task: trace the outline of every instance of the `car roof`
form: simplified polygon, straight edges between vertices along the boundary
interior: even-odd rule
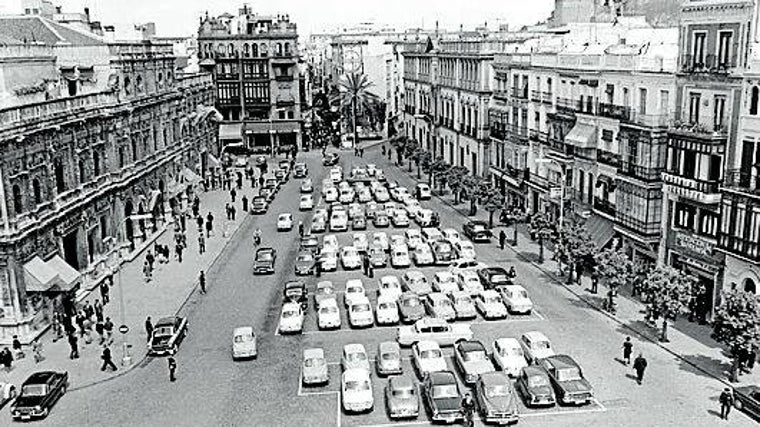
[[[415,383],[410,377],[403,375],[398,376],[392,376],[389,380],[389,385],[391,389],[412,389],[415,387]]]
[[[514,284],[512,285],[507,285],[501,286],[501,288],[514,291],[525,290],[525,289],[522,285],[518,285]]]
[[[46,384],[52,377],[61,374],[55,371],[40,371],[32,374],[24,381],[23,385],[32,384]]]
[[[439,384],[456,384],[456,378],[454,374],[450,371],[438,371],[434,372],[430,372],[427,376],[432,384],[436,385]]]
[[[290,217],[292,217],[292,214],[290,213],[280,213],[279,216],[279,218]]]
[[[378,305],[382,303],[387,303],[391,302],[396,303],[398,299],[386,293],[381,293],[377,300]]]
[[[244,335],[253,335],[254,333],[253,327],[249,326],[243,326],[241,327],[236,327],[233,332],[233,336]]]
[[[556,355],[550,356],[544,359],[545,361],[549,363],[554,367],[558,369],[567,368],[575,368],[579,367],[578,363],[569,355],[559,354],[561,355]]]
[[[530,365],[523,367],[523,370],[526,375],[531,376],[539,375],[542,376],[547,376],[547,373],[545,369],[540,366],[536,365]]]
[[[299,287],[297,288],[301,288],[305,287],[305,284],[303,282],[299,281],[295,281],[291,280],[291,281],[286,282],[285,287],[287,289],[294,288]]]
[[[468,340],[466,341],[462,341],[457,344],[457,346],[462,352],[485,351],[485,347],[480,341],[472,340]]]
[[[523,333],[523,336],[531,340],[532,341],[548,340],[548,339],[542,332],[538,331],[531,331]]]
[[[316,358],[320,358],[324,359],[324,350],[321,348],[308,348],[303,350],[303,355],[304,359]]]
[[[295,309],[300,310],[300,306],[301,307],[299,303],[291,301],[288,301],[284,302],[282,307],[282,311],[286,311],[286,309]]]
[[[455,291],[451,292],[452,297],[458,298],[463,297],[470,297],[472,296],[468,292],[460,290]]]
[[[424,340],[416,342],[417,348],[421,351],[437,349],[440,349],[440,345],[437,342],[429,340]]]
[[[394,341],[382,341],[378,346],[378,350],[380,353],[384,353],[391,352],[400,353],[400,348],[398,343]]]
[[[272,252],[272,254],[275,250],[273,248],[269,247],[262,247],[264,248],[260,248],[255,252],[260,253],[260,252],[263,253]]]
[[[430,293],[426,296],[431,300],[449,300],[445,297],[447,296],[441,292],[433,292],[431,293]]]
[[[350,300],[351,304],[351,305],[368,304],[370,303],[369,298],[363,295],[359,295]]]
[[[326,280],[325,280],[317,283],[316,287],[318,288],[322,288],[327,287],[334,288],[332,281]]]
[[[354,353],[359,352],[366,353],[365,347],[362,344],[358,343],[351,343],[344,345],[343,350],[344,353]]]
[[[454,277],[454,276],[451,272],[447,271],[443,270],[445,271],[440,271],[435,273],[434,276],[437,277],[441,278],[450,277]]]
[[[169,316],[161,318],[155,324],[156,327],[160,325],[173,325],[176,321],[179,318],[176,316]]]
[[[424,317],[415,322],[422,325],[448,325],[446,321],[442,319],[435,317]]]
[[[502,372],[494,371],[489,372],[485,372],[480,374],[480,379],[485,386],[505,385],[509,383],[508,377]]]
[[[321,299],[318,305],[318,309],[323,307],[324,306],[336,306],[337,308],[337,300],[335,296],[333,295],[329,295],[322,299]]]
[[[499,338],[495,340],[495,343],[499,346],[503,348],[512,348],[519,347],[519,343],[517,339],[509,337],[504,337],[506,338]]]
[[[504,269],[505,268],[500,267],[486,267],[479,270],[489,275],[503,274],[505,275],[509,273]]]
[[[485,290],[480,292],[481,296],[486,297],[495,297],[500,296],[498,292],[492,289],[488,289],[490,290]]]

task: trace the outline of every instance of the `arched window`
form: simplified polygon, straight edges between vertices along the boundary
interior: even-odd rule
[[[38,205],[42,203],[42,197],[40,185],[39,180],[35,178],[32,183],[33,189],[33,193],[35,204]]]
[[[127,95],[131,95],[132,92],[131,81],[130,77],[126,76],[125,78],[124,76],[124,90],[126,94]]]
[[[260,55],[262,57],[267,57],[268,51],[267,45],[265,43],[261,43],[259,47]]]
[[[227,52],[230,57],[233,57],[234,55],[234,45],[233,43],[229,43],[228,46],[228,52]]]
[[[254,43],[254,44],[251,45],[252,50],[251,55],[253,57],[258,57],[258,51],[259,53],[258,45]]]
[[[136,137],[131,139],[132,160],[132,162],[136,162],[137,161],[138,153]]]
[[[78,162],[79,178],[79,183],[80,185],[85,183],[86,181],[86,171],[85,164],[83,160],[79,160]]]
[[[758,103],[760,95],[760,90],[757,86],[753,86],[751,90],[750,105],[750,109],[749,114],[752,115],[757,115],[758,113]]]
[[[282,56],[283,51],[282,47],[282,43],[279,43],[279,41],[276,45],[276,56]]]
[[[223,57],[225,53],[225,49],[223,44],[221,43],[220,42],[217,46],[217,54]]]
[[[124,167],[125,165],[126,160],[125,151],[125,147],[121,146],[120,146],[118,150],[119,160],[119,167],[120,169]]]
[[[248,43],[244,43],[243,46],[243,53],[244,57],[248,58],[250,55],[250,47]]]
[[[100,155],[97,151],[93,151],[93,164],[94,176],[98,177],[101,173],[100,156]]]
[[[290,43],[286,42],[284,45],[284,53],[286,56],[290,55]]]
[[[163,85],[163,73],[159,72],[157,76],[157,82],[159,87],[162,87]]]
[[[143,91],[143,81],[142,76],[140,76],[138,75],[136,79],[136,92],[138,93],[142,93]]]
[[[23,213],[23,201],[20,187],[17,185],[13,185],[12,191],[13,195],[13,201],[14,211],[17,216]]]
[[[62,193],[66,191],[66,187],[63,163],[59,157],[54,160],[54,171],[56,183],[56,189],[58,194]]]

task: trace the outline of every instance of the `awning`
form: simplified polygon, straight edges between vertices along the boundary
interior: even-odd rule
[[[598,250],[603,249],[610,241],[614,236],[614,224],[602,216],[592,213],[590,217],[586,220],[585,227],[592,240],[596,245]]]
[[[209,164],[209,167],[221,167],[221,162],[212,154],[208,153],[207,156]]]
[[[55,269],[62,280],[62,284],[59,290],[66,291],[73,289],[78,286],[81,279],[81,274],[58,255],[56,255],[46,263]]]
[[[596,128],[592,125],[580,123],[577,123],[567,135],[565,138],[565,142],[573,145],[579,148],[595,148],[596,144],[595,138],[596,134]]]
[[[158,201],[161,196],[161,191],[159,190],[151,190],[151,193],[149,207],[149,211],[152,212],[156,206],[156,205]]]
[[[202,178],[189,168],[185,167],[182,171],[182,177],[185,183],[189,185],[194,185],[198,184],[201,180],[201,179]]]
[[[219,140],[236,140],[241,141],[242,137],[241,130],[242,124],[239,123],[235,124],[221,124],[219,127]]]
[[[36,292],[43,292],[60,283],[61,279],[55,269],[50,266],[37,255],[33,259],[23,265],[24,273],[24,278],[27,291]]]

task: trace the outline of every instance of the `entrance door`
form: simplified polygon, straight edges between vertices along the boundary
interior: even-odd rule
[[[75,269],[79,271],[80,267],[78,256],[78,234],[76,230],[64,236],[62,240],[63,242],[64,260]]]

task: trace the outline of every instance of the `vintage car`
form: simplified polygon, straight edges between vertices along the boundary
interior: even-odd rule
[[[391,217],[391,221],[394,227],[408,227],[410,224],[409,218],[407,212],[403,210],[396,209]]]
[[[340,158],[340,156],[336,153],[327,153],[323,158],[322,162],[324,166],[333,166],[337,164]]]
[[[373,245],[378,246],[385,251],[389,251],[390,247],[391,247],[389,242],[388,235],[384,232],[375,232],[372,234],[371,243]]]
[[[379,187],[374,191],[374,196],[375,200],[379,203],[384,203],[389,201],[390,199],[390,195],[388,191],[385,187]]]
[[[269,247],[264,247],[257,249],[254,259],[253,272],[255,274],[272,274],[275,272],[276,250]]]
[[[356,251],[362,252],[366,252],[369,247],[369,242],[366,233],[354,233],[352,237],[352,246],[358,250]]]
[[[261,188],[259,192],[260,196],[264,197],[265,199],[268,203],[275,199],[276,191],[276,187],[266,186]]]
[[[306,164],[300,162],[295,164],[293,169],[293,173],[295,178],[305,178],[308,174],[308,168]]]
[[[444,371],[448,369],[445,357],[439,345],[433,341],[422,341],[415,343],[412,347],[412,365],[418,377],[424,379],[427,374],[434,372]]]
[[[527,291],[521,285],[507,285],[499,288],[499,292],[500,292],[505,305],[510,313],[530,314],[533,308],[533,302],[529,297]]]
[[[319,263],[320,261],[322,271],[326,272],[333,271],[337,271],[338,261],[338,257],[336,252],[331,250],[326,250],[323,248],[318,258]]]
[[[369,373],[370,371],[370,364],[368,355],[364,346],[358,343],[345,344],[343,348],[341,360],[341,366],[344,371],[352,369],[362,369]]]
[[[523,350],[516,338],[498,338],[493,342],[492,349],[492,357],[497,368],[503,371],[509,376],[514,378],[518,377],[522,369],[528,366]]]
[[[508,424],[517,423],[519,418],[516,393],[509,379],[501,373],[495,372],[488,372],[480,375],[475,384],[475,399],[480,410],[481,420],[488,424]]]
[[[429,245],[425,244],[421,244],[416,247],[412,253],[413,259],[416,266],[428,266],[434,264],[434,257]]]
[[[329,234],[322,237],[322,251],[338,252],[340,246],[336,235],[332,234]]]
[[[343,408],[346,413],[356,413],[373,410],[374,400],[370,376],[367,370],[354,368],[345,370],[342,375],[341,394],[341,399]]]
[[[503,319],[507,317],[507,309],[505,306],[499,293],[494,290],[484,290],[475,298],[476,306],[478,310],[486,320]]]
[[[545,369],[538,365],[529,365],[522,369],[515,382],[515,389],[522,397],[527,407],[554,406],[556,402],[556,398],[551,383],[549,376]]]
[[[442,233],[446,240],[447,240],[453,244],[459,242],[461,239],[460,233],[456,230],[453,228],[446,228],[442,230]]]
[[[299,210],[304,211],[308,210],[312,210],[314,206],[314,202],[313,198],[311,194],[304,194],[300,196],[299,203]]]
[[[464,271],[476,271],[481,269],[489,267],[484,263],[478,261],[472,260],[453,260],[448,267],[448,271],[456,275]]]
[[[385,267],[387,264],[387,255],[385,251],[380,247],[376,245],[372,245],[369,249],[368,253],[370,264],[374,267]]]
[[[395,342],[391,341],[383,341],[378,346],[377,355],[375,361],[377,373],[381,376],[402,374],[401,354],[399,345]]]
[[[477,379],[479,375],[488,372],[494,372],[495,370],[485,347],[480,341],[474,340],[459,341],[455,346],[454,350],[455,360],[455,364],[461,373],[465,383],[469,385],[474,383]]]
[[[425,314],[425,309],[421,301],[421,298],[416,294],[412,292],[404,292],[398,299],[399,310],[402,322],[407,323],[415,322],[423,318]]]
[[[462,259],[477,260],[477,254],[473,243],[467,240],[461,240],[454,244],[454,251],[458,259]]]
[[[421,272],[417,270],[411,270],[413,271],[408,271],[401,277],[402,290],[413,292],[421,296],[424,296],[432,292],[431,286],[425,275]]]
[[[415,381],[406,376],[397,376],[389,379],[385,389],[385,394],[386,410],[389,418],[393,420],[404,419],[413,419],[418,417],[419,411],[419,403],[418,388]]]
[[[256,196],[252,198],[251,209],[251,214],[266,214],[268,207],[268,202],[266,197],[262,196]]]
[[[313,192],[313,187],[311,179],[306,179],[302,181],[302,182],[299,189],[300,193],[309,194]]]
[[[394,246],[390,251],[390,265],[394,268],[410,267],[410,258],[408,250],[405,246]]]
[[[422,390],[423,401],[428,409],[432,422],[454,423],[463,420],[462,396],[454,373],[450,371],[443,371],[441,372],[434,372],[426,376],[423,383]]]
[[[316,305],[317,309],[317,325],[320,330],[329,329],[336,329],[341,327],[341,317],[337,301],[333,295],[329,298],[324,298]]]
[[[377,211],[379,212],[376,212],[373,218],[373,225],[378,228],[385,228],[389,226],[390,222],[388,214],[382,211]]]
[[[325,232],[327,227],[327,219],[323,216],[319,216],[315,215],[312,221],[310,229],[311,232],[318,233]]]
[[[580,405],[589,403],[593,397],[593,390],[590,384],[583,375],[581,367],[577,364],[573,358],[567,355],[553,355],[540,360],[539,363],[548,373],[558,401],[562,404],[569,405]]]
[[[472,241],[476,243],[483,242],[488,242],[492,234],[487,222],[478,220],[476,221],[470,221],[463,226],[463,234]]]
[[[344,304],[347,308],[351,304],[352,304],[354,300],[367,297],[366,290],[363,283],[361,279],[348,279],[345,285],[344,300]]]
[[[409,346],[419,341],[426,340],[434,341],[443,346],[450,346],[461,340],[471,340],[473,335],[470,325],[462,324],[449,324],[444,320],[435,318],[425,317],[409,326],[399,326],[397,330],[397,340],[401,346]]]
[[[377,211],[382,210],[382,207],[375,202],[370,202],[366,204],[365,214],[368,219],[373,219]]]
[[[349,325],[353,328],[373,326],[374,320],[372,307],[369,299],[366,297],[359,297],[352,299],[347,307],[347,310]]]
[[[246,358],[257,358],[257,341],[255,332],[251,326],[236,327],[233,332],[232,347],[232,359],[235,360]]]
[[[441,271],[435,273],[432,280],[432,288],[434,292],[440,292],[445,294],[449,294],[458,290],[459,290],[456,278],[454,275],[447,271]]]
[[[434,260],[434,265],[447,265],[451,263],[454,259],[454,253],[452,245],[449,241],[442,239],[431,241],[429,246],[430,246]]]
[[[310,234],[305,234],[307,235],[302,236],[300,240],[300,249],[304,250],[308,250],[315,254],[319,251],[319,240],[317,237]]]
[[[361,259],[358,251],[355,247],[351,246],[345,246],[341,248],[340,258],[342,267],[346,270],[352,269],[356,269],[360,268],[361,264]]]
[[[422,238],[421,233],[419,229],[409,229],[405,231],[404,236],[407,244],[409,248],[414,249],[418,245],[422,243]]]
[[[314,273],[315,262],[315,258],[313,253],[309,250],[303,250],[298,253],[294,265],[294,273],[297,275],[310,275]]]
[[[396,297],[389,294],[382,294],[378,297],[375,316],[378,325],[396,325],[399,321],[399,311]]]
[[[10,412],[13,419],[26,421],[35,418],[43,418],[47,417],[51,409],[55,404],[65,393],[68,387],[69,376],[67,372],[43,371],[32,373],[22,384],[18,396],[12,404],[10,408]]]
[[[749,386],[736,387],[733,389],[734,399],[734,405],[737,409],[745,412],[751,416],[756,418],[760,418],[760,387],[753,385],[747,385]]]
[[[367,221],[365,216],[364,215],[360,215],[353,218],[352,217],[351,224],[352,230],[366,230],[367,228]]]
[[[456,276],[459,286],[460,290],[467,292],[472,296],[476,296],[480,294],[484,289],[482,284],[479,279],[475,271],[469,270],[465,270],[459,272]]]
[[[293,217],[291,213],[282,213],[278,216],[277,223],[277,231],[288,231],[292,230],[293,226]]]
[[[476,309],[472,298],[468,292],[460,291],[456,291],[449,294],[449,299],[451,300],[456,316],[456,320],[474,319],[476,316]]]
[[[279,331],[281,334],[292,333],[302,333],[305,314],[301,306],[297,302],[288,301],[283,304],[281,312],[279,326]]]
[[[553,348],[548,338],[542,333],[538,331],[529,331],[522,334],[519,341],[525,355],[526,360],[530,363],[537,363],[539,359],[555,355]]]
[[[187,334],[188,327],[188,323],[186,318],[178,316],[170,316],[159,319],[154,326],[148,346],[148,354],[156,356],[161,355],[175,355],[179,346]]]
[[[488,267],[477,270],[478,276],[485,290],[486,289],[497,289],[498,287],[505,286],[512,284],[507,271],[501,267]]]
[[[429,200],[432,196],[431,190],[429,185],[422,183],[418,183],[415,188],[415,192],[417,199],[422,200]]]
[[[427,314],[431,316],[443,319],[447,321],[454,321],[456,317],[456,314],[450,301],[444,293],[435,292],[428,294],[425,300],[425,306]]]
[[[299,303],[302,307],[305,310],[308,305],[308,292],[304,283],[296,280],[286,282],[284,286],[283,291],[284,300],[287,302],[288,301]]]
[[[316,288],[314,294],[314,306],[318,307],[320,302],[324,299],[332,298],[335,299],[336,297],[336,291],[334,285],[331,281],[325,280],[324,281],[320,281],[316,284]]]

